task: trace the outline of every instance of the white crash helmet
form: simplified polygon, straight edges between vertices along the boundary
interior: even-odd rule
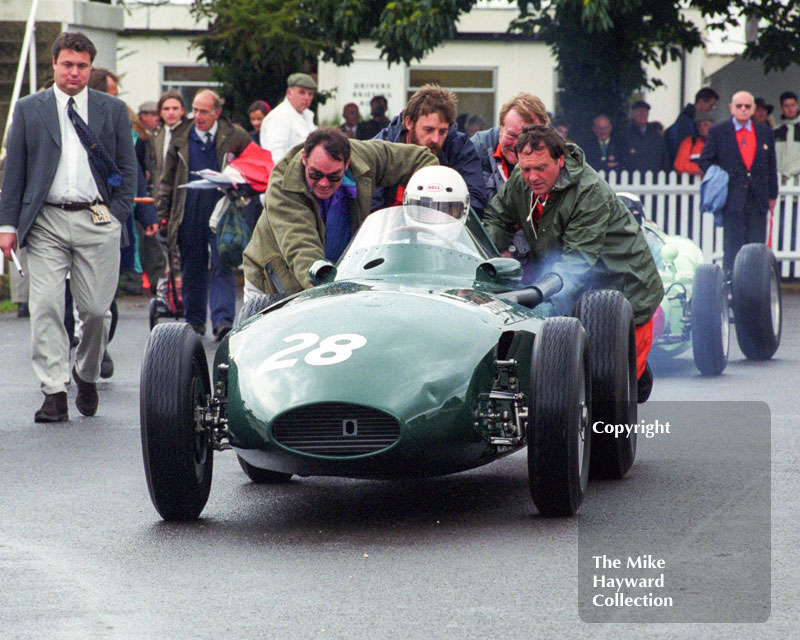
[[[629,210],[640,225],[644,224],[645,217],[643,204],[637,195],[629,192],[617,192],[616,195]]]
[[[465,221],[469,212],[470,200],[467,186],[461,175],[452,168],[443,166],[430,166],[419,170],[411,177],[404,191],[403,207],[421,207],[440,211],[457,220]]]

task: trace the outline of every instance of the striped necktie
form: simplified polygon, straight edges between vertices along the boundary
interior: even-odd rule
[[[106,178],[108,184],[113,187],[119,187],[122,183],[122,173],[108,152],[86,123],[80,116],[75,108],[74,98],[70,97],[67,104],[68,116],[74,127],[80,141],[86,150],[90,161]]]

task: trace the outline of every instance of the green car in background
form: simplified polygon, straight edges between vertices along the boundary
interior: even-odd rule
[[[140,405],[143,453],[150,496],[159,514],[167,520],[197,519],[209,495],[214,450],[233,449],[247,477],[256,483],[279,483],[296,476],[322,475],[361,478],[429,477],[482,466],[527,446],[530,494],[542,515],[573,515],[582,501],[591,469],[593,476],[621,478],[634,462],[637,435],[591,434],[592,421],[633,424],[637,422],[634,326],[630,305],[618,291],[592,291],[581,297],[577,317],[537,318],[534,307],[561,289],[561,278],[551,273],[531,287],[522,287],[519,261],[499,257],[473,211],[464,223],[432,209],[405,206],[378,211],[368,216],[337,265],[320,260],[309,270],[314,287],[282,299],[262,295],[246,303],[238,324],[219,345],[209,377],[204,349],[197,335],[184,323],[157,324],[149,338],[142,367]]]
[[[653,344],[650,357],[655,360],[675,357],[691,348],[695,364],[702,375],[720,375],[728,362],[731,323],[735,322],[737,340],[740,348],[748,359],[771,359],[779,345],[781,334],[781,300],[778,264],[770,249],[764,244],[749,244],[744,246],[737,255],[732,276],[729,282],[718,265],[705,262],[702,250],[692,239],[666,233],[652,221],[645,219],[643,207],[637,196],[629,193],[617,193],[640,222],[664,284],[664,297],[654,317]]]

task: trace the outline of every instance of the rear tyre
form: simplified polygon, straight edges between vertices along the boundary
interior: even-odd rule
[[[588,482],[591,442],[589,423],[589,407],[591,400],[590,366],[585,332],[576,318],[547,318],[535,340],[531,375],[532,383],[530,417],[528,431],[528,464],[530,493],[539,513],[544,516],[568,516],[574,514],[583,500]]]
[[[770,249],[765,244],[754,243],[743,246],[735,258],[732,283],[732,301],[737,339],[740,349],[748,359],[765,360],[772,358],[780,343],[782,330],[782,304],[778,264]]]
[[[202,424],[200,413],[196,409],[207,406],[210,395],[210,386],[206,355],[199,338],[187,323],[171,323],[156,326],[148,338],[142,367],[140,385],[140,413],[142,448],[146,478],[152,502],[164,520],[193,520],[199,516],[207,502],[212,478],[213,458],[211,431]]]
[[[719,375],[725,369],[728,357],[730,332],[728,300],[723,270],[717,265],[711,264],[701,264],[694,274],[690,307],[692,345],[695,365],[703,375]]]
[[[243,471],[254,484],[278,484],[288,482],[291,478],[293,474],[274,471],[260,468],[252,465],[245,461],[242,457],[237,455],[238,462]]]
[[[636,424],[638,414],[637,403],[636,348],[632,307],[620,292],[608,290],[596,290],[585,293],[578,302],[576,313],[586,331],[591,365],[592,407],[592,420],[594,425],[598,421],[607,424]],[[623,477],[632,466],[635,458],[637,437],[635,432],[617,437],[614,433],[594,433],[592,440],[591,465],[591,478],[618,479]]]
[[[279,294],[259,294],[246,302],[240,311],[236,324],[240,325],[249,318],[253,316],[285,297]]]

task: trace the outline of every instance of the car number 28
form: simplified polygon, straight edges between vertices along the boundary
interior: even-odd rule
[[[286,356],[306,350],[319,343],[317,347],[307,353],[303,359],[308,364],[314,366],[323,366],[337,364],[345,361],[351,357],[353,351],[366,345],[367,341],[364,336],[357,334],[337,334],[326,337],[321,340],[317,334],[311,333],[299,333],[284,338],[283,341],[287,343],[296,342],[298,343],[272,354],[259,366],[259,372],[264,373],[283,368],[292,367],[300,358],[290,358]]]

